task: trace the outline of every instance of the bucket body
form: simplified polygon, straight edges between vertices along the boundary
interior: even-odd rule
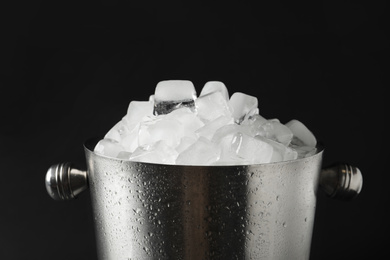
[[[232,166],[192,166],[166,165],[135,162],[104,157],[93,152],[93,145],[85,144],[85,150],[90,191],[95,221],[95,227],[99,259],[278,259],[309,259],[311,241],[316,202],[316,195],[323,154],[322,148],[313,156],[292,161],[265,164]]]

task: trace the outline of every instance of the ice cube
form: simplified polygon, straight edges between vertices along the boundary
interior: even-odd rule
[[[138,147],[139,140],[138,142],[138,140],[140,123],[139,123],[133,127],[134,128],[125,134],[127,135],[122,136],[120,143],[124,147],[125,151],[132,152]]]
[[[286,146],[288,146],[290,143],[292,139],[293,135],[292,131],[286,126],[280,123],[279,120],[268,120],[267,122],[260,125],[257,129],[256,135],[260,135],[270,139],[278,142]]]
[[[151,117],[143,122],[141,122],[140,127],[138,133],[138,144],[142,146],[154,143],[163,140],[170,146],[175,147],[180,143],[182,137],[187,136],[192,137],[196,137],[195,131],[205,124],[191,112],[189,108],[184,107],[173,111],[169,114],[165,115],[161,115],[156,117]]]
[[[250,164],[255,164],[268,163],[272,160],[274,152],[273,147],[269,143],[257,138],[254,138],[246,134],[238,132],[238,133],[234,134],[232,141],[231,148],[235,153],[239,157],[246,161]]]
[[[257,135],[261,128],[260,128],[263,124],[267,122],[267,119],[258,114],[254,114],[254,115],[247,117],[241,122],[241,125],[249,126],[253,136]]]
[[[185,150],[191,145],[197,141],[198,139],[198,138],[190,136],[185,136],[181,138],[179,145],[175,148],[176,150],[179,154]]]
[[[133,161],[145,162],[149,163],[170,164],[174,164],[178,154],[176,150],[169,145],[164,141],[159,141],[151,145],[148,145],[139,147],[131,154],[129,159]]]
[[[113,140],[119,143],[124,149],[125,150],[129,152],[132,152],[137,148],[138,144],[138,135],[139,123],[131,128],[130,130],[128,126],[129,124],[125,123],[125,120],[121,120],[112,128],[107,133],[104,138]]]
[[[258,135],[255,138],[262,141],[267,143],[273,147],[274,151],[270,162],[276,162],[283,161],[294,160],[298,158],[298,154],[295,150],[280,143],[276,141]]]
[[[293,137],[293,139],[289,147],[294,150],[298,153],[298,158],[303,158],[308,157],[315,154],[317,152],[317,148],[316,147],[306,146],[300,140],[295,137]]]
[[[317,143],[317,141],[314,135],[313,134],[304,124],[297,120],[294,119],[285,124],[292,132],[294,136],[294,140],[298,140],[302,142],[303,146],[316,147]]]
[[[229,107],[228,103],[221,92],[213,92],[199,97],[195,102],[196,107],[198,116],[203,120],[207,122],[212,121],[221,116],[233,117],[232,116]]]
[[[213,92],[220,92],[226,101],[227,103],[229,100],[229,95],[228,90],[224,83],[219,81],[210,81],[206,83],[202,89],[201,93],[200,93],[199,97],[206,95]]]
[[[144,117],[153,115],[153,102],[147,101],[131,101],[128,108],[127,113],[122,119],[127,125],[130,130],[136,125],[141,122]]]
[[[195,133],[208,139],[211,140],[216,131],[223,126],[227,125],[232,124],[234,123],[233,118],[229,116],[221,116],[216,119],[210,122],[209,122],[202,127],[198,129]]]
[[[110,129],[104,137],[105,139],[109,139],[113,140],[117,142],[120,142],[124,136],[126,136],[129,132],[129,130],[126,124],[121,120]]]
[[[175,120],[179,122],[181,127],[178,129],[177,134],[181,134],[184,136],[194,136],[195,132],[195,131],[204,126],[204,124],[190,109],[186,107],[183,107],[173,111],[165,116],[165,119],[170,119]]]
[[[138,145],[141,146],[151,145],[159,141],[164,140],[169,145],[173,147],[177,146],[179,144],[181,136],[177,136],[178,129],[180,129],[180,124],[178,121],[171,119],[167,119],[163,117],[159,116],[157,117],[152,117],[145,121],[140,124],[138,134]]]
[[[113,157],[114,158],[122,151],[124,151],[124,147],[117,142],[117,141],[110,139],[103,139],[99,141],[95,147],[94,150],[95,153],[109,157]]]
[[[231,97],[228,103],[229,103],[230,106],[232,110],[232,114],[235,120],[238,124],[242,122],[247,115],[255,114],[257,111],[258,102],[257,98],[240,92],[235,92]]]
[[[220,155],[220,148],[214,143],[205,138],[201,137],[199,139],[185,150],[179,154],[176,160],[176,164],[183,165],[209,165],[215,162],[219,159]]]
[[[125,151],[121,151],[116,157],[119,159],[125,160],[129,160],[131,156],[132,153],[130,152]]]
[[[248,135],[251,135],[250,128],[247,126],[240,125],[234,124],[229,124],[221,127],[216,130],[212,138],[212,140],[213,142],[218,144],[222,139],[228,136],[232,137],[233,135],[234,134],[239,132],[244,133]]]
[[[187,80],[168,80],[159,82],[156,87],[154,97],[154,115],[161,115],[170,113],[172,111],[181,107],[188,107],[195,112],[195,107],[196,91],[194,86],[192,82]]]
[[[235,134],[240,133],[249,133],[249,127],[235,124],[228,124],[230,125],[225,125],[216,130],[211,140],[213,142],[218,145],[221,149],[221,154],[219,164],[248,164],[248,162],[244,161],[241,157],[237,157],[237,156],[231,148],[233,139]]]

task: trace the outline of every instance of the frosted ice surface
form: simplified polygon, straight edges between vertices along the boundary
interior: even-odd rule
[[[175,146],[179,144],[181,136],[178,136],[178,129],[180,129],[180,123],[176,120],[163,118],[161,117],[155,117],[157,118],[152,118],[141,123],[139,128],[138,135],[138,145],[143,146],[152,144],[161,140],[164,140],[168,145]]]
[[[251,164],[270,163],[273,156],[274,150],[272,146],[268,143],[260,139],[252,137],[241,132],[234,134],[232,141],[232,149],[237,156],[247,161]]]
[[[259,135],[262,130],[261,126],[266,123],[267,123],[267,119],[258,114],[254,114],[254,115],[247,117],[241,122],[241,125],[248,126],[249,126],[251,134],[251,136]]]
[[[126,134],[127,135],[122,136],[120,143],[121,143],[125,150],[125,151],[132,152],[138,147],[139,130],[140,124],[139,122],[137,125],[133,127],[133,129]]]
[[[195,107],[196,91],[194,86],[192,82],[187,80],[166,80],[158,83],[155,90],[154,99],[154,115],[160,115],[167,114],[176,109],[182,107],[188,107],[194,111]]]
[[[258,107],[258,102],[257,98],[240,92],[235,92],[231,97],[229,101],[229,105],[231,106],[233,116],[237,123],[241,123],[247,115],[253,114],[256,113],[257,105]]]
[[[202,90],[200,97],[196,98],[195,88],[190,81],[174,80],[172,81],[162,81],[157,84],[155,93],[149,97],[149,101],[134,101],[130,102],[127,113],[122,119],[109,130],[105,136],[95,147],[95,152],[102,155],[121,159],[145,162],[169,164],[214,165],[241,165],[293,160],[310,156],[316,153],[316,139],[307,127],[297,120],[292,120],[284,125],[277,119],[266,119],[259,114],[258,102],[256,97],[237,92],[228,99],[229,95],[226,87],[222,82],[212,81],[206,83]]]
[[[153,107],[153,103],[146,101],[134,101],[130,102],[127,114],[113,127],[108,131],[104,138],[114,140],[118,142],[123,146],[126,151],[132,152],[138,145],[138,130],[140,122],[149,116],[152,116]]]
[[[235,124],[230,124],[221,127],[215,132],[212,138],[212,141],[216,143],[218,143],[224,138],[228,136],[232,137],[233,135],[234,134],[239,132],[244,133],[249,135],[251,134],[250,129],[248,126],[239,125]]]
[[[187,107],[183,107],[173,111],[165,116],[166,119],[170,119],[178,121],[180,124],[180,129],[177,129],[177,134],[181,133],[184,137],[186,135],[189,136],[193,136],[195,131],[204,126],[204,124],[200,118],[188,108]],[[178,131],[181,130],[183,131]]]
[[[198,139],[197,137],[189,136],[185,136],[181,138],[179,145],[175,148],[176,150],[179,154],[185,150],[191,145],[197,141]]]
[[[119,159],[128,160],[130,159],[132,153],[130,152],[125,151],[121,151],[116,157]]]
[[[200,93],[199,97],[209,94],[213,92],[220,92],[226,101],[229,101],[229,95],[228,90],[224,83],[223,83],[219,81],[210,81],[206,83],[202,89],[201,93]]]
[[[286,161],[290,160],[294,160],[298,158],[298,154],[297,151],[278,142],[258,135],[255,138],[262,141],[267,143],[273,147],[273,151],[274,151],[270,162]]]
[[[140,122],[141,122],[144,117],[153,115],[153,102],[147,101],[131,101],[128,108],[127,113],[123,118],[122,120],[127,124],[130,129]]]
[[[232,141],[236,133],[245,133],[249,134],[250,129],[248,127],[235,124],[230,124],[221,127],[215,132],[211,140],[218,145],[221,149],[221,154],[220,163],[227,164],[247,164],[248,162],[244,160],[240,157],[237,157],[236,153],[232,149]]]
[[[125,136],[130,132],[126,124],[122,120],[120,121],[110,129],[104,137],[104,138],[113,140],[117,142],[120,142],[124,136]]]
[[[221,92],[213,92],[199,97],[195,102],[196,107],[198,116],[202,119],[206,121],[212,121],[221,116],[233,117],[232,116],[229,107],[228,103]]]
[[[124,150],[124,147],[117,142],[117,141],[109,139],[101,139],[95,147],[94,151],[98,154],[103,155],[109,157],[117,157],[117,156],[120,152]]]
[[[193,113],[192,113],[190,109],[184,107],[173,111],[167,115],[163,115],[151,118],[141,123],[139,128],[138,135],[138,144],[142,146],[157,142],[157,141],[164,140],[169,146],[176,147],[180,142],[182,137],[186,136],[195,137],[195,131],[205,124]]]
[[[124,149],[125,150],[131,152],[135,150],[137,148],[138,144],[138,135],[139,123],[136,125],[132,126],[132,129],[129,129],[128,125],[125,120],[121,120],[112,128],[108,131],[104,138],[113,140],[121,144],[121,145]]]
[[[152,145],[148,146],[139,147],[131,154],[129,159],[135,161],[152,163],[167,164],[174,164],[178,154],[176,150],[169,145],[164,141],[158,141]]]
[[[234,122],[232,117],[228,116],[221,116],[216,119],[206,124],[202,127],[198,129],[195,133],[208,139],[211,140],[216,131],[220,128],[226,125],[232,124],[232,126]]]
[[[298,154],[298,158],[302,158],[310,156],[315,154],[317,150],[317,148],[309,146],[306,146],[301,143],[302,144],[296,144],[300,142],[301,141],[294,138],[296,137],[294,137],[292,142],[290,145],[291,148],[295,150]]]
[[[201,137],[195,142],[191,145],[185,150],[179,154],[176,160],[176,164],[199,165],[210,165],[214,163],[219,159],[220,155],[220,148],[214,143],[205,138]]]
[[[259,128],[257,128],[257,132],[256,135],[260,135],[268,138],[269,139],[274,140],[286,146],[288,146],[293,138],[293,134],[291,130],[286,126],[282,124],[277,120],[270,120],[265,123],[261,124]]]
[[[285,124],[292,132],[294,136],[295,137],[302,142],[304,146],[315,147],[316,147],[317,142],[315,137],[313,134],[304,124],[297,120],[294,119]]]

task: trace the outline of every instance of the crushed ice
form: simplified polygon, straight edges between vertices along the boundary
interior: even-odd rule
[[[154,95],[151,95],[148,101],[131,101],[127,113],[105,136],[96,146],[94,150],[97,154],[120,159],[163,164],[196,165],[243,165],[275,162],[293,160],[315,154],[317,142],[312,132],[301,122],[295,119],[283,124],[277,119],[267,119],[259,115],[258,102],[257,98],[240,92],[233,93],[230,98],[226,87],[223,82],[213,81],[207,82],[198,98],[192,81],[184,80],[169,80],[159,82],[156,87]]]

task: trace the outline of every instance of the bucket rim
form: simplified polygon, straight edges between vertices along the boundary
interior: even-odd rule
[[[122,159],[101,155],[94,152],[94,148],[96,145],[102,138],[97,136],[86,139],[83,145],[84,147],[85,153],[93,154],[95,156],[101,158],[117,161],[127,162],[140,164],[151,165],[171,166],[184,167],[244,167],[260,165],[264,166],[265,165],[279,165],[297,162],[304,160],[309,160],[314,157],[321,156],[324,151],[324,146],[322,142],[318,141],[316,147],[317,150],[316,153],[307,157],[284,161],[266,163],[258,164],[242,164],[232,165],[234,164],[228,165],[191,165],[169,164],[163,164],[147,162],[134,161]]]

